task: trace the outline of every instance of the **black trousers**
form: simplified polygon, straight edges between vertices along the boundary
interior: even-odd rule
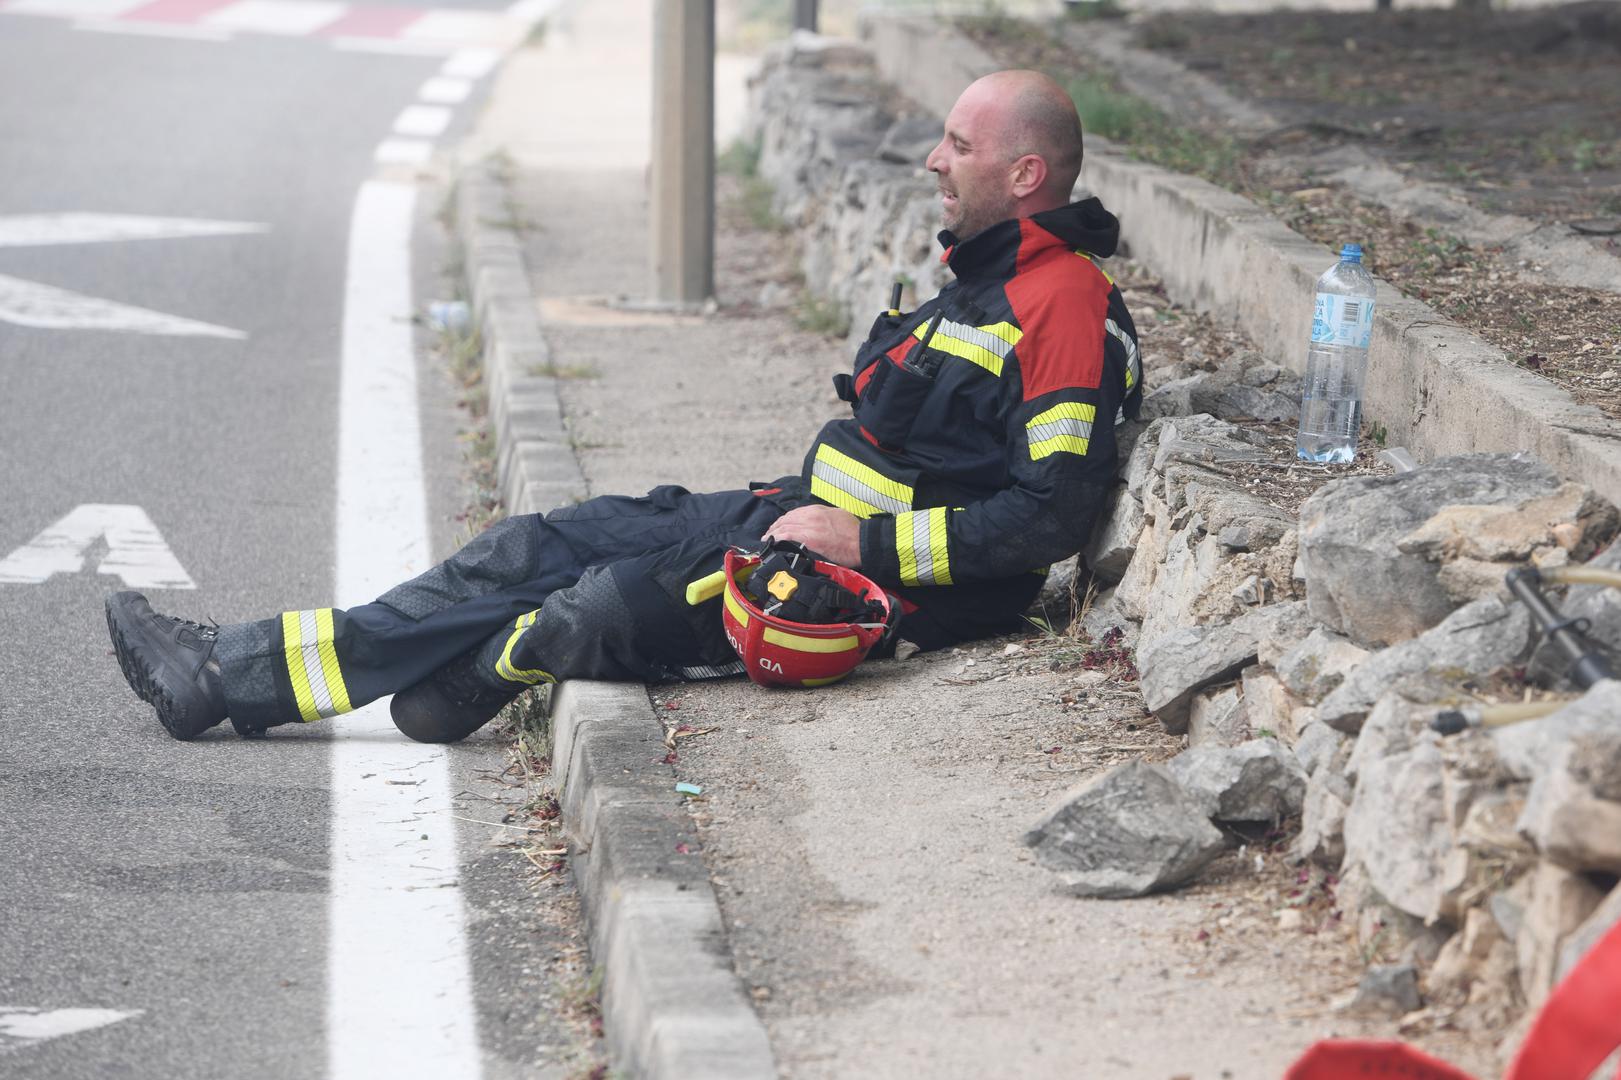
[[[716,677],[742,672],[741,664],[724,637],[717,598],[692,606],[686,601],[686,585],[719,569],[728,547],[756,547],[764,530],[787,510],[815,501],[795,477],[761,490],[695,494],[674,486],[659,487],[642,497],[602,496],[545,514],[510,518],[496,523],[444,562],[361,607],[285,612],[277,618],[223,627],[216,647],[230,716],[267,725],[331,717],[410,687],[464,654],[479,651],[492,685],[531,684],[578,677],[654,681]],[[903,601],[900,636],[928,649],[1009,630],[1040,589],[1039,574],[1001,581],[890,590]]]

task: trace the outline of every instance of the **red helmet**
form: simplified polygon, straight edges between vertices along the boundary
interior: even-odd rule
[[[724,564],[723,625],[729,642],[742,659],[749,677],[759,685],[815,687],[838,681],[854,669],[884,635],[891,616],[890,599],[879,586],[855,570],[815,558],[800,545],[778,544],[760,554],[728,550]],[[776,613],[785,609],[817,621],[794,621]],[[750,582],[765,560],[769,561],[761,581]],[[814,592],[815,604],[804,602]]]

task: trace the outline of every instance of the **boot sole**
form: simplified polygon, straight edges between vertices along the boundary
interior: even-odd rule
[[[213,726],[212,722],[194,730],[188,722],[189,711],[155,672],[152,665],[136,655],[136,651],[119,619],[123,605],[118,593],[105,600],[105,613],[109,632],[122,674],[140,699],[153,706],[160,724],[176,740],[189,741],[202,731]]]

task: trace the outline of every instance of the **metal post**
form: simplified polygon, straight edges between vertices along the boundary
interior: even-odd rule
[[[817,32],[818,6],[818,0],[793,0],[793,29],[800,29]]]
[[[714,0],[654,0],[653,105],[650,218],[652,246],[653,297],[656,302],[696,306],[713,295],[714,201],[714,79],[715,17]]]

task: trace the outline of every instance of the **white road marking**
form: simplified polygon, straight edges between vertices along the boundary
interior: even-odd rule
[[[383,701],[334,720],[328,1035],[330,1080],[480,1077],[480,1072],[448,768],[444,747],[409,742],[395,730]],[[350,233],[343,329],[337,488],[336,597],[344,607],[366,602],[430,565],[411,320],[410,239],[416,195],[413,185],[368,181],[358,193]]]
[[[441,75],[426,80],[419,90],[418,96],[421,101],[434,104],[449,105],[459,104],[465,101],[471,92],[472,85],[469,80],[443,76]]]
[[[269,225],[257,223],[81,212],[0,216],[0,248],[21,247],[264,233],[269,230]]]
[[[245,332],[78,293],[0,274],[0,321],[40,329],[80,329],[116,331],[173,336],[209,336],[237,340],[247,339]]]
[[[401,36],[409,39],[458,41],[464,43],[515,44],[527,31],[527,27],[498,13],[439,9],[432,9],[404,29]]]
[[[462,49],[454,53],[446,62],[440,71],[443,76],[476,80],[488,74],[500,60],[501,55],[497,50],[481,49]]]
[[[151,0],[9,0],[2,9],[8,14],[23,14],[67,18],[114,18],[126,12],[145,5]]]
[[[394,122],[393,131],[399,135],[433,138],[441,134],[449,125],[452,115],[452,110],[438,106],[412,105],[403,109]]]
[[[24,1007],[0,1006],[0,1053],[53,1038],[80,1033],[113,1024],[142,1014],[142,1010],[124,1011],[100,1008],[70,1008],[50,1010]]]
[[[231,41],[232,34],[228,30],[193,24],[155,22],[78,20],[72,24],[74,30],[145,37],[152,37],[215,42]]]
[[[418,41],[396,38],[352,36],[340,36],[332,38],[332,47],[338,51],[395,55],[418,56],[441,56],[454,53],[461,47],[452,42]]]
[[[561,0],[517,0],[505,10],[505,15],[509,18],[531,24],[537,23],[549,16],[561,4]]]
[[[0,584],[39,584],[60,573],[74,574],[83,571],[89,550],[99,541],[105,540],[107,550],[97,567],[97,573],[119,576],[127,587],[139,589],[192,589],[196,587],[143,508],[131,505],[87,504],[80,505],[0,561]]]
[[[328,0],[239,0],[206,15],[202,22],[206,25],[259,33],[302,36],[310,34],[333,22],[349,10],[349,4]]]
[[[373,157],[377,163],[387,165],[423,165],[432,159],[433,147],[431,142],[413,139],[388,138],[382,141],[375,150]]]

